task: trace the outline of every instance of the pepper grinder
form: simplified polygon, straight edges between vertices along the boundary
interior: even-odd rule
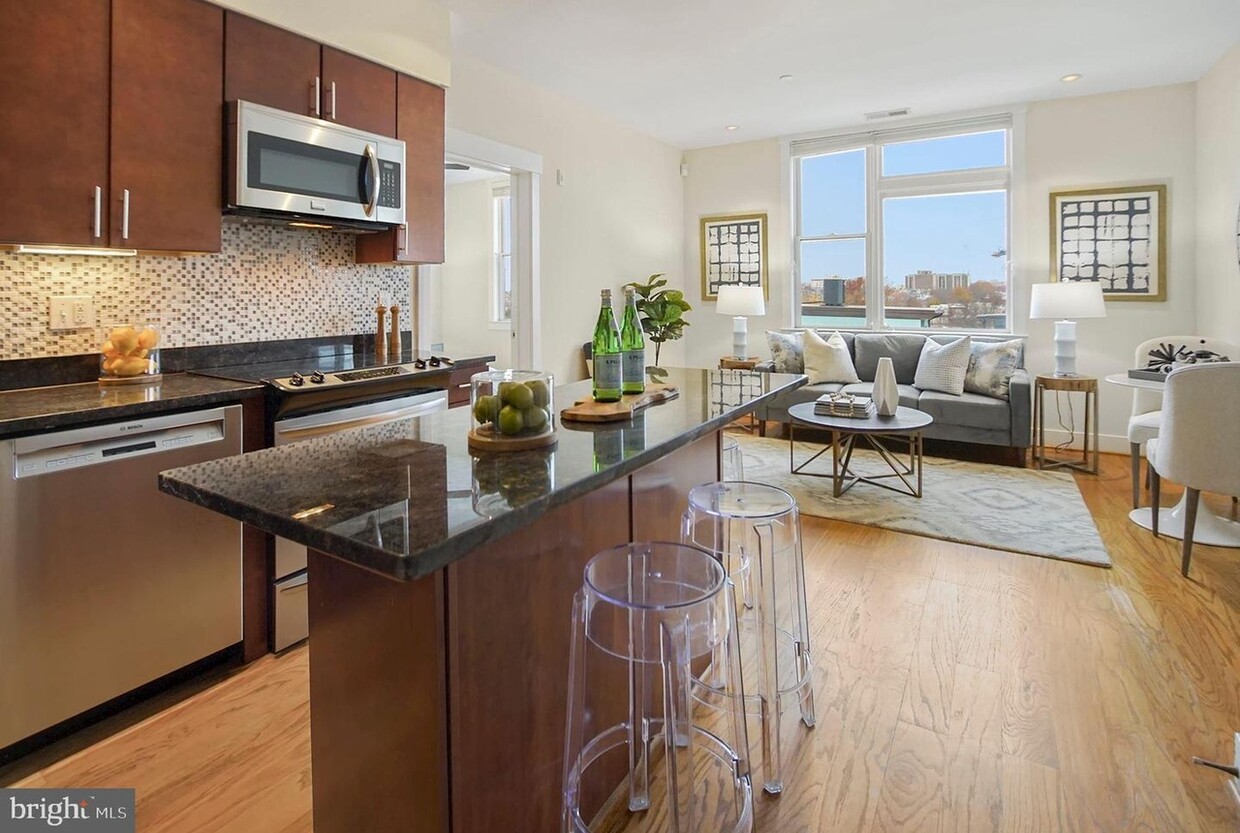
[[[390,317],[390,333],[388,341],[388,351],[399,358],[402,349],[401,345],[399,305],[393,305],[389,307]]]
[[[377,327],[375,339],[375,349],[376,355],[382,362],[386,353],[386,349],[385,334],[386,330],[385,323],[385,317],[387,313],[387,307],[383,305],[381,301],[376,307],[377,321]]]

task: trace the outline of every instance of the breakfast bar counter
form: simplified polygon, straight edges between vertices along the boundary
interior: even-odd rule
[[[803,376],[724,370],[670,369],[660,381],[677,387],[680,395],[624,422],[599,424],[557,423],[558,443],[544,450],[473,454],[467,449],[468,408],[376,426],[165,472],[159,477],[161,490],[310,547],[309,576],[312,771],[315,833],[370,831],[537,832],[558,829],[564,717],[572,601],[588,559],[603,549],[634,540],[676,540],[689,488],[719,478],[719,431],[780,392],[804,384]],[[555,390],[559,407],[590,396],[587,380]],[[591,681],[626,698],[626,676],[598,675]],[[600,766],[613,786],[623,780],[623,761]],[[610,790],[596,788],[587,799],[601,809]]]

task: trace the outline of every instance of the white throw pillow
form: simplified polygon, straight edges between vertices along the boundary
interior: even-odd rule
[[[965,336],[945,344],[940,344],[931,338],[927,338],[920,355],[914,378],[914,386],[922,390],[938,391],[954,395],[962,395],[971,354],[971,337]]]
[[[837,331],[825,340],[811,329],[805,329],[804,334],[804,368],[810,385],[825,383],[855,383],[860,381],[846,343],[842,335]]]

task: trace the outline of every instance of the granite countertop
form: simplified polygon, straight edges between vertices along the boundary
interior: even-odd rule
[[[164,374],[159,383],[136,385],[101,385],[96,382],[51,386],[0,392],[0,437],[28,434],[111,420],[121,420],[139,416],[197,407],[211,406],[262,394],[264,386],[180,373]]]
[[[650,407],[632,421],[589,425],[557,421],[558,444],[546,450],[471,454],[466,439],[472,418],[468,408],[330,435],[280,447],[167,471],[160,475],[160,490],[396,579],[413,580],[433,572],[487,542],[524,526],[548,510],[614,481],[719,428],[783,390],[803,385],[805,376],[725,370],[669,369],[665,382],[680,389],[678,398]],[[555,389],[556,412],[591,394],[589,380]]]

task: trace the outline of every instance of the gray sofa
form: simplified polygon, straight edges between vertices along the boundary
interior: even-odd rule
[[[913,333],[842,333],[861,382],[850,384],[827,383],[804,386],[781,395],[756,411],[765,434],[765,421],[788,423],[788,408],[799,403],[813,401],[824,393],[836,391],[870,393],[879,358],[886,356],[892,359],[898,384],[900,405],[919,409],[931,415],[935,421],[923,433],[926,438],[1023,449],[1031,446],[1031,381],[1023,367],[1012,376],[1008,400],[966,392],[959,396],[933,391],[923,391],[913,386],[917,362],[927,337],[944,344],[959,336]],[[973,342],[997,342],[1011,340],[1012,336],[972,335]],[[758,365],[756,369],[770,371],[773,364],[769,361]],[[825,338],[832,331],[820,331]]]

